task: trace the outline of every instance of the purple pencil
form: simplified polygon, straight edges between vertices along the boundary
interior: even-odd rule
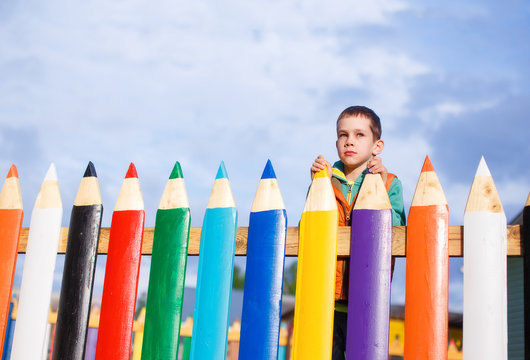
[[[392,228],[392,214],[391,205],[384,185],[380,175],[367,174],[360,189],[352,215],[352,228],[351,241],[347,333],[346,359],[350,360],[355,359],[388,360],[391,264]]]

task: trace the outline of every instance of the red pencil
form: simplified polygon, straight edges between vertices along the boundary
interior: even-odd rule
[[[105,360],[129,360],[131,352],[131,340],[141,255],[145,214],[144,205],[139,182],[134,164],[131,163],[119,194],[112,218],[102,299],[100,320],[96,351],[96,359]]]
[[[0,265],[0,299],[0,355],[3,351],[5,335],[10,303],[13,278],[15,270],[17,255],[20,230],[22,225],[23,213],[22,201],[17,169],[12,165],[2,188],[0,195]]]

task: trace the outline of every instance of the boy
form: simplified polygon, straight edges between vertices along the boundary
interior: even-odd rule
[[[344,110],[339,116],[336,124],[337,132],[336,148],[340,160],[334,163],[333,167],[319,155],[311,166],[311,178],[317,172],[327,167],[333,187],[339,212],[339,225],[351,225],[351,214],[357,194],[367,170],[374,174],[380,174],[386,186],[392,207],[393,225],[398,226],[405,225],[405,217],[401,183],[396,176],[387,172],[380,159],[375,156],[382,152],[385,143],[380,139],[381,133],[381,125],[380,120],[373,110],[363,106],[353,106]],[[349,260],[338,260],[336,273],[334,331],[333,344],[333,360],[340,360],[345,359],[347,317],[347,307],[349,264]]]

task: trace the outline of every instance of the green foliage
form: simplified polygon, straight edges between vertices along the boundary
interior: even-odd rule
[[[283,289],[283,293],[295,295],[296,286],[297,268],[297,262],[293,262],[289,267],[285,268],[284,274]]]
[[[241,289],[241,291],[244,287],[244,285],[245,273],[236,265],[234,265],[233,278],[233,283],[232,285],[233,289]]]

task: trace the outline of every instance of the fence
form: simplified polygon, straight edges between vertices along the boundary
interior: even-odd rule
[[[158,296],[158,307],[171,306],[157,316],[171,319],[163,323],[149,350],[142,349],[145,358],[161,356],[156,343],[165,342],[164,351],[177,352],[179,335],[189,335],[189,326],[180,327],[180,297],[164,301],[159,298],[183,288],[186,255],[199,255],[199,275],[191,349],[191,358],[222,358],[236,351],[227,348],[228,338],[227,306],[230,302],[231,275],[234,255],[248,255],[247,272],[255,260],[258,268],[273,276],[256,287],[252,304],[246,291],[261,278],[250,275],[246,278],[239,356],[244,359],[259,350],[273,358],[277,357],[280,332],[279,310],[284,256],[299,256],[292,358],[329,358],[336,259],[350,257],[350,248],[363,255],[351,258],[352,268],[367,269],[365,283],[356,283],[355,293],[350,292],[349,313],[360,314],[348,326],[361,328],[347,341],[356,343],[355,351],[362,351],[372,359],[387,358],[399,345],[388,335],[390,256],[407,257],[407,291],[405,307],[405,356],[416,358],[459,356],[447,338],[447,256],[464,256],[464,342],[464,358],[507,359],[506,316],[506,256],[523,256],[522,233],[529,234],[519,226],[508,226],[490,174],[482,159],[471,189],[463,226],[448,226],[447,204],[433,168],[427,158],[420,176],[407,226],[388,227],[389,200],[369,201],[386,192],[379,176],[366,176],[352,217],[374,226],[336,227],[337,212],[328,177],[323,173],[314,180],[299,227],[287,227],[284,207],[270,162],[266,166],[252,209],[249,227],[236,227],[237,216],[224,165],[219,169],[202,228],[189,227],[189,209],[179,164],[175,166],[160,204],[155,228],[143,228],[143,204],[134,165],[129,168],[115,208],[111,228],[100,228],[101,216],[99,190],[93,166],[88,167],[76,198],[69,228],[59,228],[62,211],[56,177],[52,166],[43,183],[29,228],[21,228],[22,214],[17,169],[11,169],[0,197],[0,217],[4,262],[1,289],[2,330],[6,333],[9,303],[16,253],[27,252],[24,272],[31,267],[36,280],[23,275],[13,346],[20,346],[12,355],[14,359],[26,357],[27,348],[32,348],[31,358],[40,358],[44,352],[41,346],[30,346],[29,340],[42,344],[49,333],[41,325],[48,316],[50,285],[50,260],[37,260],[34,265],[28,265],[40,252],[67,253],[59,311],[76,328],[61,338],[60,315],[54,340],[53,359],[70,358],[75,351],[85,354],[85,341],[93,341],[87,330],[95,254],[108,254],[96,358],[128,359],[132,351],[131,343],[140,254],[152,254],[153,258],[175,253],[176,259],[156,261],[173,266],[165,271],[176,285],[156,290],[160,294],[152,295],[151,285],[161,282],[150,279],[144,339],[153,320],[149,320],[150,302]],[[172,241],[180,246],[157,248],[162,231],[169,226],[176,234]],[[370,238],[377,244],[389,244],[368,250],[359,249],[355,239]],[[245,337],[252,331],[260,333],[250,350],[244,350]],[[325,247],[315,246],[314,233],[324,230],[316,238],[329,237]],[[252,327],[259,322],[267,322],[267,335]],[[74,249],[76,240],[86,245],[74,255],[68,253]],[[68,296],[67,289],[78,289],[82,284],[85,289]],[[38,290],[38,304],[22,297],[33,297]],[[370,300],[378,304],[376,309],[370,308]],[[80,350],[74,349],[72,343],[81,344]],[[491,315],[490,307],[494,306],[496,317]],[[480,298],[486,290],[489,299]],[[31,243],[42,242],[38,249]],[[69,257],[78,260],[69,265]]]

